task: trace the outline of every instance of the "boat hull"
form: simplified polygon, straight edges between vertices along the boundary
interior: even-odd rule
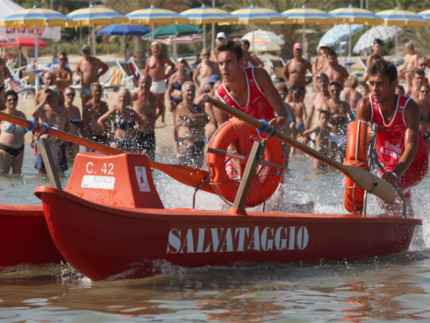
[[[53,242],[45,221],[42,205],[3,204],[0,204],[0,266],[4,267],[17,265],[23,263],[37,264],[50,263],[54,263],[62,261],[62,257],[56,248]]]
[[[368,257],[389,255],[407,250],[414,232],[414,227],[422,222],[417,219],[405,219],[388,216],[368,217],[364,218],[358,215],[300,214],[272,213],[251,213],[244,215],[221,211],[203,211],[191,209],[143,209],[112,207],[88,201],[66,192],[50,187],[38,187],[35,194],[42,199],[46,220],[55,245],[66,260],[80,272],[93,280],[132,278],[145,277],[162,273],[172,265],[191,267],[214,265],[226,266],[241,263],[272,262],[286,263],[299,262],[310,262],[320,260],[353,260]]]

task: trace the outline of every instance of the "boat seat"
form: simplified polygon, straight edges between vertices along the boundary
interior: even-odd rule
[[[148,158],[142,154],[132,154],[126,153],[118,155],[106,155],[99,153],[78,153],[76,157],[72,173],[65,189],[68,192],[90,201],[106,205],[120,207],[143,208],[164,208],[154,184]]]

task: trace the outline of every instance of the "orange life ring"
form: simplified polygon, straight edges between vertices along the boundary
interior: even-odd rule
[[[258,165],[253,178],[249,192],[244,204],[248,207],[255,206],[264,202],[275,192],[283,176],[284,158],[282,145],[280,141],[274,138],[266,140],[264,160],[280,165],[280,168],[261,164]],[[240,183],[240,179],[246,166],[247,158],[243,160],[235,159],[236,168],[232,168],[231,164],[226,164],[228,158],[219,154],[207,152],[206,160],[210,170],[211,181],[214,186],[216,192],[227,201],[233,203]],[[218,129],[210,141],[208,147],[217,149],[227,151],[233,147],[236,154],[248,156],[251,149],[251,144],[256,140],[261,140],[255,128],[242,121],[235,118],[231,118]]]
[[[367,123],[360,121],[352,121],[349,125],[347,134],[346,155],[344,162],[345,165],[357,166],[365,170],[369,169],[367,160],[368,152],[368,128]],[[352,213],[361,213],[363,209],[364,197],[364,189],[357,185],[352,179],[345,175],[344,205],[347,210]]]

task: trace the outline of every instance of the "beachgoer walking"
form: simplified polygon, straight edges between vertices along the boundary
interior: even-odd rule
[[[202,61],[197,67],[193,74],[193,81],[199,93],[203,93],[201,87],[208,82],[210,76],[215,74],[221,77],[221,73],[217,64],[216,61],[210,61],[210,53],[209,49],[203,49],[201,53],[201,57]]]
[[[337,55],[335,51],[332,50],[328,52],[328,64],[326,64],[324,68],[319,72],[327,75],[330,83],[335,81],[339,83],[341,86],[341,91],[344,87],[344,85],[345,81],[349,75],[348,71],[342,66],[338,63]]]
[[[404,64],[402,68],[398,71],[399,78],[405,78],[407,82],[408,89],[412,87],[413,85],[413,74],[415,70],[419,67],[418,63],[419,55],[415,52],[414,48],[414,44],[411,42],[409,42],[405,44],[405,49],[407,54],[405,55]]]
[[[55,80],[54,84],[60,91],[63,94],[66,88],[71,85],[73,81],[72,78],[73,74],[71,70],[67,67],[68,60],[67,53],[63,52],[59,54],[58,59],[58,66],[54,67],[51,72],[55,75]]]

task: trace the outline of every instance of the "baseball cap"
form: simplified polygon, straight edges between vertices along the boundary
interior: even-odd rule
[[[293,47],[293,50],[298,49],[302,50],[303,48],[302,44],[300,43],[295,43]]]
[[[321,43],[319,46],[319,48],[329,48],[329,46],[325,43]]]
[[[82,52],[90,52],[90,47],[88,45],[84,45],[82,48]]]
[[[47,89],[54,92],[58,95],[60,94],[60,93],[59,89],[55,86],[49,86]]]
[[[154,41],[151,43],[151,47],[156,46],[161,46],[160,42],[156,41]]]
[[[209,83],[215,83],[220,80],[222,79],[218,76],[219,75],[213,74],[211,75],[210,76],[208,82]]]
[[[182,57],[180,57],[177,61],[178,63],[184,61],[186,61],[186,59]]]
[[[219,32],[217,35],[217,39],[226,39],[227,38],[225,33],[223,32]]]

